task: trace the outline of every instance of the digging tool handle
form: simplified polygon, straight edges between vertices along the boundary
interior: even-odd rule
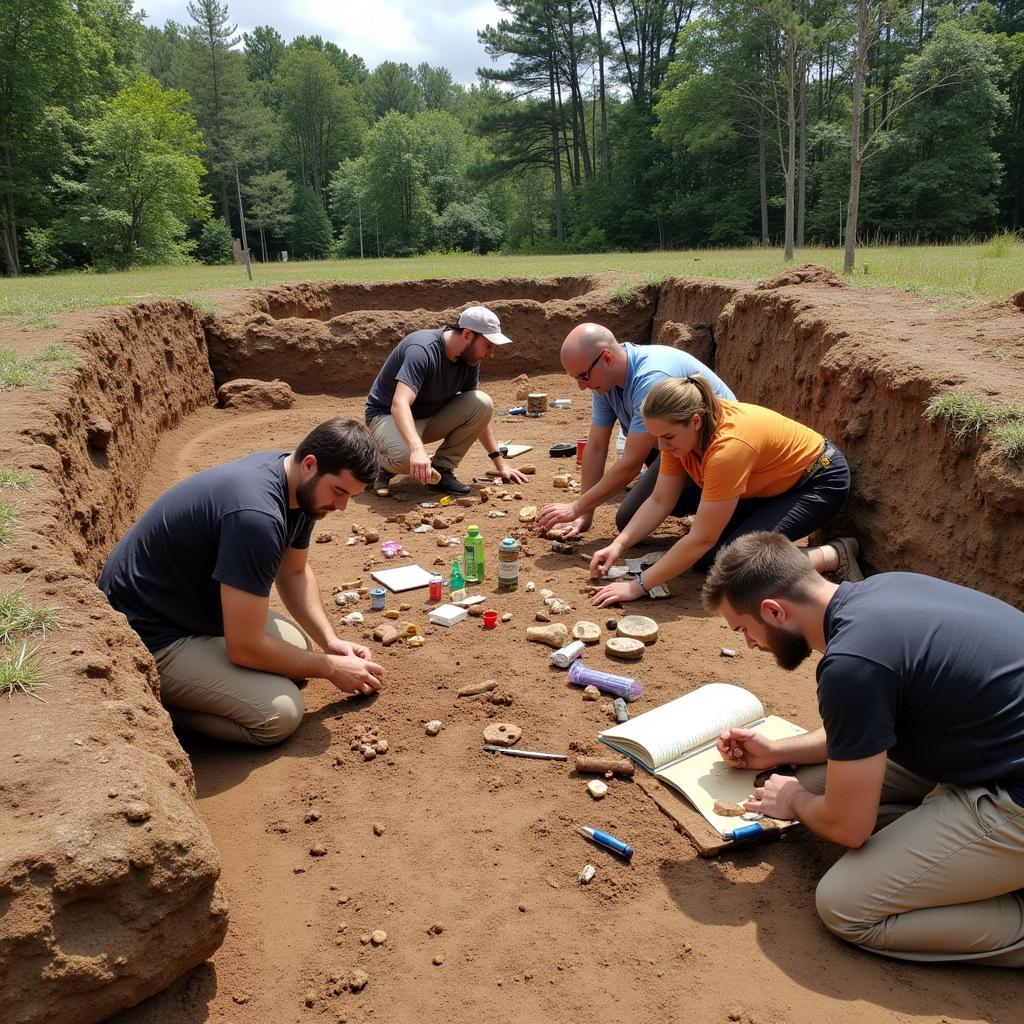
[[[625,759],[607,759],[591,757],[576,757],[574,766],[577,773],[588,773],[603,774],[607,772],[611,772],[617,775],[632,777],[635,772],[635,764]]]

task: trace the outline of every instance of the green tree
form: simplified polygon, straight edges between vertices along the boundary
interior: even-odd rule
[[[195,249],[195,256],[203,263],[207,265],[226,265],[234,262],[234,239],[230,228],[223,219],[214,216],[203,224]]]
[[[441,214],[450,203],[462,198],[464,192],[469,143],[465,129],[456,118],[444,111],[434,110],[421,113],[412,120],[416,139],[416,155],[420,166],[423,170],[423,184],[435,212]]]
[[[248,201],[248,217],[259,230],[263,262],[267,262],[266,232],[282,237],[292,224],[295,201],[295,188],[283,170],[278,169],[252,178],[244,190]]]
[[[416,74],[408,64],[384,61],[370,74],[364,85],[364,90],[376,118],[380,118],[392,111],[408,115],[416,113],[421,107],[420,91]]]
[[[283,39],[276,29],[270,26],[257,26],[249,33],[242,33],[245,47],[245,65],[247,74],[250,81],[269,85],[278,72],[286,51],[286,46]]]
[[[438,241],[445,250],[458,250],[483,254],[501,247],[502,233],[500,226],[494,221],[485,203],[479,199],[468,203],[450,203],[440,218],[438,225]]]
[[[365,124],[359,113],[352,88],[342,85],[336,69],[326,54],[310,46],[303,46],[289,51],[284,58],[276,85],[278,106],[283,123],[285,146],[295,169],[295,176],[301,184],[311,186],[321,199],[325,198],[330,175],[341,160],[357,154]]]
[[[178,261],[185,255],[186,222],[209,216],[209,201],[199,188],[204,169],[199,156],[203,144],[193,116],[188,111],[188,96],[181,91],[163,90],[155,80],[145,76],[110,100],[90,128],[92,136],[90,165],[83,183],[65,182],[66,193],[74,200],[64,220],[64,232],[85,242],[96,261],[127,269],[137,262],[157,263]]]
[[[314,189],[306,185],[300,185],[296,190],[294,213],[291,228],[291,252],[294,257],[300,259],[323,259],[329,254],[332,240],[330,222],[318,195]]]

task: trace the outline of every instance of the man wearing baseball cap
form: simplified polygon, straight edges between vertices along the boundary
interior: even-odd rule
[[[454,326],[416,331],[406,336],[390,353],[369,392],[364,417],[380,453],[381,471],[375,486],[377,494],[386,494],[393,474],[409,474],[420,482],[448,494],[463,495],[471,489],[456,478],[454,471],[475,440],[479,440],[503,480],[522,483],[527,479],[501,457],[490,422],[494,411],[491,398],[479,389],[479,363],[494,354],[498,345],[511,344],[494,312],[482,306],[472,306],[463,311]],[[426,450],[425,444],[441,441],[432,457]]]

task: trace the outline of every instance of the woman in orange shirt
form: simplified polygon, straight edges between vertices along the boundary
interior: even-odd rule
[[[691,529],[667,553],[633,580],[608,584],[595,594],[591,603],[598,607],[639,598],[656,586],[692,568],[709,569],[719,548],[739,536],[757,531],[779,532],[794,540],[805,537],[833,516],[844,503],[850,488],[850,468],[837,447],[810,428],[762,406],[719,399],[701,375],[663,380],[648,392],[642,407],[644,422],[661,449],[659,477],[651,494],[613,543],[595,553],[591,562],[592,576],[603,576],[619,560],[623,552],[653,532],[674,509],[688,475],[701,490]],[[846,579],[863,579],[856,561],[859,546],[853,538],[842,538],[805,552],[818,572],[838,572]]]

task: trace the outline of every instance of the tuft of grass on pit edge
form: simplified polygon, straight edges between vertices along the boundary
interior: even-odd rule
[[[994,433],[994,443],[998,451],[1007,459],[1016,459],[1024,456],[1024,419],[1004,424],[996,429]]]
[[[5,543],[11,533],[13,527],[20,517],[20,513],[15,507],[8,504],[0,504],[0,543]]]
[[[49,344],[41,347],[34,355],[26,357],[18,356],[10,347],[0,345],[0,392],[25,387],[34,387],[40,390],[49,390],[49,376],[65,373],[77,365],[78,355],[73,350],[57,344]]]
[[[999,419],[1000,411],[984,399],[958,391],[952,391],[933,396],[926,404],[924,415],[929,422],[941,421],[948,425],[956,442],[961,444],[980,434],[985,428]]]
[[[55,629],[60,625],[59,617],[53,610],[32,605],[16,592],[0,595],[0,643],[10,644],[20,635],[32,635],[45,636],[48,631]]]
[[[625,303],[630,301],[633,297],[635,285],[631,282],[622,281],[616,285],[611,295],[611,301],[618,303]]]
[[[6,695],[10,701],[16,691],[46,703],[48,703],[34,691],[45,686],[41,679],[41,667],[36,659],[39,649],[39,644],[31,647],[24,641],[16,649],[12,649],[8,655],[0,655],[0,695]]]
[[[35,483],[33,478],[27,474],[16,470],[0,469],[0,489],[23,490],[29,490],[33,488]]]

